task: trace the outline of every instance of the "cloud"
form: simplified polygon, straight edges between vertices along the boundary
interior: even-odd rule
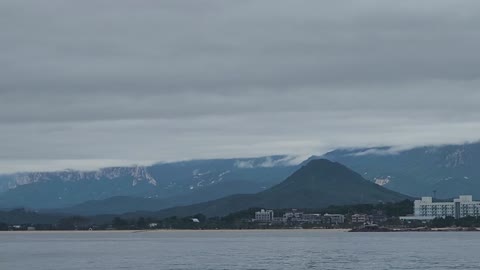
[[[146,1],[138,2],[121,0],[81,1],[50,1],[46,4],[31,0],[13,1],[0,1],[0,165],[0,172],[36,169],[89,168],[129,163],[147,164],[151,162],[198,158],[257,156],[275,154],[301,155],[318,154],[337,147],[364,147],[382,145],[405,147],[427,144],[457,143],[479,140],[480,64],[479,46],[480,6],[479,1],[337,1],[329,3],[310,1],[246,1],[234,2],[209,0],[195,1]]]
[[[379,156],[388,155],[395,155],[400,153],[402,151],[391,147],[387,148],[373,148],[358,152],[356,152],[349,155],[356,156],[375,155],[381,155]],[[404,150],[408,150],[406,149],[401,149]]]
[[[234,166],[238,168],[244,169],[248,169],[255,168],[254,161],[255,160],[237,160],[236,162],[235,160]]]
[[[308,157],[302,156],[280,156],[274,157],[268,156],[263,159],[264,160],[244,159],[235,161],[234,166],[238,168],[246,169],[259,168],[268,168],[280,166],[284,166],[297,165],[306,159]]]

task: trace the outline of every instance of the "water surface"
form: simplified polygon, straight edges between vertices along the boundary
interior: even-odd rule
[[[480,269],[480,233],[470,232],[450,232],[357,233],[335,232],[308,230],[292,230],[288,231],[171,231],[149,232],[6,232],[0,233],[0,269],[30,270],[35,269],[58,269],[81,270],[88,269],[197,269],[305,269],[354,269],[358,270],[377,269]]]

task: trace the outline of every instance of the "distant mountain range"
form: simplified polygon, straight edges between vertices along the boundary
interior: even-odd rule
[[[164,198],[149,198],[129,196],[116,196],[101,200],[92,200],[69,207],[56,209],[49,209],[49,212],[59,212],[67,214],[86,215],[111,214],[120,214],[128,212],[145,211],[155,211],[176,206],[184,206],[202,202],[209,201],[233,194],[247,194],[257,192],[250,188],[256,185],[241,181],[232,181],[217,184],[181,195]]]
[[[208,216],[222,216],[234,212],[254,207],[261,207],[273,209],[300,208],[322,208],[334,205],[344,205],[395,202],[408,199],[408,196],[389,190],[366,180],[360,175],[341,164],[324,159],[318,159],[310,161],[282,182],[264,191],[254,194],[238,194],[207,202],[167,209],[154,213],[132,213],[136,215],[154,216],[160,218],[175,216],[189,216],[201,213]]]
[[[128,196],[146,198],[166,199],[170,202],[180,205],[219,198],[223,196],[240,192],[245,193],[254,193],[265,189],[279,182],[299,167],[292,165],[292,158],[285,156],[268,156],[270,157],[233,159],[198,160],[159,164],[145,167],[139,166],[106,168],[92,172],[73,171],[21,173],[0,176],[0,208],[26,207],[31,208],[61,208],[71,206],[92,200],[100,200],[120,196]]]
[[[396,151],[392,148],[386,147],[354,149],[341,149],[330,152],[322,156],[312,157],[300,164],[295,164],[292,157],[284,156],[275,156],[255,158],[199,160],[159,164],[144,167],[140,166],[107,168],[90,172],[73,171],[21,173],[8,175],[0,175],[0,209],[9,209],[19,207],[38,209],[46,209],[67,210],[73,213],[86,214],[99,213],[100,209],[105,213],[115,214],[133,211],[155,211],[176,206],[184,206],[218,199],[232,194],[252,194],[260,192],[279,183],[298,169],[312,160],[323,158],[342,163],[372,182],[397,192],[416,197],[435,194],[439,198],[451,198],[463,194],[471,194],[476,198],[480,198],[480,169],[477,165],[480,160],[480,143],[473,144],[420,147],[404,151]]]
[[[462,194],[471,194],[476,198],[480,199],[480,143],[471,143],[473,144],[420,147],[404,151],[395,151],[395,149],[386,147],[378,148],[350,149],[337,150],[326,154],[322,157],[339,162],[358,172],[365,178],[389,189],[413,196],[435,196],[439,198],[452,198]]]
[[[261,207],[274,209],[297,208],[322,208],[334,205],[371,204],[401,201],[409,198],[408,196],[389,190],[364,179],[357,173],[339,163],[323,159],[318,159],[310,161],[280,183],[266,190],[253,194],[237,194],[206,202],[198,203],[186,206],[179,206],[159,211],[147,211],[156,207],[163,207],[163,200],[129,197],[118,197],[96,201],[91,201],[72,208],[63,209],[60,213],[39,213],[28,211],[0,211],[0,222],[26,222],[35,223],[40,221],[56,223],[55,219],[77,214],[90,215],[97,222],[110,222],[114,215],[97,215],[108,213],[133,211],[120,216],[127,218],[145,217],[164,218],[174,216],[183,217],[201,213],[207,216],[220,216],[254,207]],[[137,211],[141,207],[146,211]],[[122,210],[117,210],[123,206]]]

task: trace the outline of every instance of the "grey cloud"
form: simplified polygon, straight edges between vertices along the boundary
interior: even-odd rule
[[[478,105],[480,101],[480,55],[476,52],[480,46],[480,3],[476,1],[244,1],[79,1],[22,1],[0,1],[0,162],[0,172],[34,168],[92,167],[106,165],[196,158],[252,156],[270,154],[310,155],[341,146],[395,145],[401,147],[416,145],[478,140],[480,126]]]

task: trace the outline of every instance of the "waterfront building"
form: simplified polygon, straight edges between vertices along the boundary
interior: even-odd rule
[[[303,214],[302,219],[304,222],[311,223],[323,223],[323,219],[321,214]]]
[[[351,216],[352,222],[353,223],[366,223],[368,220],[368,216],[365,214],[355,214]]]
[[[260,222],[272,222],[274,218],[274,214],[273,210],[268,210],[262,209],[259,211],[255,212],[255,221]]]
[[[433,202],[432,197],[422,197],[421,200],[414,200],[414,215],[412,216],[400,217],[401,220],[430,220],[435,218],[454,217],[455,219],[462,218],[470,216],[475,217],[480,217],[480,201],[473,201],[472,195],[462,195],[455,199],[454,198],[453,202]]]
[[[299,222],[303,221],[304,212],[298,212],[297,209],[292,209],[292,211],[291,212],[287,212],[283,215],[283,219],[285,223],[292,222]]]
[[[279,224],[283,224],[284,222],[283,217],[274,217],[272,221],[272,223]]]
[[[328,221],[329,221],[330,224],[343,224],[345,220],[345,216],[341,214],[328,214],[328,213],[324,215],[325,220]]]
[[[377,224],[385,222],[388,220],[387,216],[381,211],[377,211],[377,213],[373,214],[368,216],[368,222],[373,224]]]
[[[259,211],[255,212],[255,218],[252,220],[255,222],[265,222],[277,224],[300,224],[304,223],[319,224],[331,224],[336,225],[345,223],[345,216],[340,214],[328,214],[323,215],[319,213],[305,213],[301,212],[296,209],[292,209],[291,211],[285,213],[280,217],[274,217],[274,210],[269,210],[262,209]]]

